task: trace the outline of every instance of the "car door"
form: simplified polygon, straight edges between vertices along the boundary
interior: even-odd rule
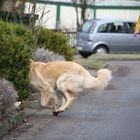
[[[127,49],[129,44],[125,43],[128,42],[128,38],[125,36],[128,34],[124,23],[122,22],[109,22],[104,24],[103,23],[100,27],[99,25],[98,32],[98,41],[104,42],[106,42],[104,43],[108,45],[110,53],[111,52],[125,52]]]
[[[127,31],[127,35],[128,41],[125,43],[129,44],[128,46],[128,48],[129,46],[128,51],[133,52],[140,52],[140,34],[139,34],[135,36],[134,33],[135,27],[135,23],[133,22],[126,22],[125,25],[126,23]]]
[[[110,51],[113,52],[120,52],[122,53],[128,51],[129,47],[130,49],[130,44],[127,43],[129,38],[127,35],[128,34],[127,31],[126,25],[122,22],[111,22],[113,23],[109,23],[108,30],[108,39],[110,46]]]

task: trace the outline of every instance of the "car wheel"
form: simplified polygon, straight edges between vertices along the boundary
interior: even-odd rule
[[[79,51],[79,54],[84,58],[86,58],[92,54],[93,53],[87,52]]]
[[[104,46],[100,46],[96,48],[94,52],[96,54],[108,54],[108,51],[106,47]]]

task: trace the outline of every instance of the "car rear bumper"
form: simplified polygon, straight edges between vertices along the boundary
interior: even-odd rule
[[[86,52],[93,52],[92,45],[93,44],[86,42],[88,43],[81,43],[79,42],[75,44],[75,48],[79,51]]]

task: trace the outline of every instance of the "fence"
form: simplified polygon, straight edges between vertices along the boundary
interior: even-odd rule
[[[76,36],[76,32],[64,32],[68,37],[70,46],[73,47],[74,47]]]

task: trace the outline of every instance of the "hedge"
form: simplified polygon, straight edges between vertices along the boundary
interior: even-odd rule
[[[68,42],[68,38],[67,37],[64,33],[60,32],[51,31],[51,30],[44,28],[43,27],[40,31],[38,41],[38,46],[47,48],[49,50],[55,52],[53,53],[58,53],[60,55],[65,56],[63,57],[67,60],[71,60],[69,61],[73,60],[75,54],[75,50],[71,47],[70,46]]]
[[[29,81],[28,76],[29,71],[30,59],[32,55],[33,43],[34,42],[33,38],[34,38],[31,31],[25,27],[20,25],[16,25],[11,23],[6,23],[2,21],[0,21],[0,76],[9,81],[13,82],[13,83],[18,93],[20,101],[21,100],[23,100],[27,98],[29,94],[28,85]]]

